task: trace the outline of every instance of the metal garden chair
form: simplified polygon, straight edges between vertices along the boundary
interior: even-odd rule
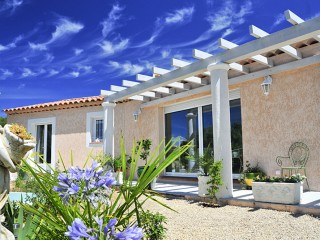
[[[309,149],[307,145],[301,142],[294,142],[290,147],[288,152],[288,156],[285,157],[279,156],[276,158],[276,162],[281,168],[281,176],[284,176],[284,172],[287,171],[289,176],[299,173],[301,171],[303,171],[305,176],[307,177],[306,170],[306,164],[309,157]],[[284,166],[282,165],[282,161],[286,159],[288,159],[289,165],[291,162],[291,166]],[[308,188],[309,189],[308,179],[306,179],[307,184]]]

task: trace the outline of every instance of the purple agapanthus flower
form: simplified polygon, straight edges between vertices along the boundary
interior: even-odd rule
[[[116,218],[110,219],[108,223],[104,228],[103,232],[101,231],[103,226],[103,218],[94,217],[94,219],[98,225],[99,230],[87,228],[83,222],[78,218],[74,220],[71,226],[67,226],[69,231],[64,234],[72,240],[82,240],[80,239],[97,240],[103,238],[103,239],[114,240],[141,240],[143,237],[142,229],[136,226],[128,227],[124,231],[120,232],[115,232],[115,226],[117,222]]]
[[[123,232],[115,233],[114,234],[115,239],[120,240],[139,240],[143,238],[143,236],[142,229],[136,226],[134,226],[126,228]]]
[[[81,238],[85,238],[90,239],[88,238],[93,237],[87,233],[91,231],[89,230],[79,218],[76,218],[73,222],[71,226],[68,226],[68,230],[70,230],[64,234],[67,236],[72,240],[81,240]]]
[[[82,200],[82,199],[86,199],[96,208],[98,207],[98,203],[109,204],[109,199],[108,197],[111,192],[111,188],[109,188],[115,184],[115,179],[110,172],[104,173],[99,164],[95,160],[92,164],[91,168],[81,169],[78,167],[73,167],[69,168],[67,173],[60,173],[58,177],[58,186],[54,186],[53,190],[59,193],[62,198],[63,203],[68,204],[71,198]]]

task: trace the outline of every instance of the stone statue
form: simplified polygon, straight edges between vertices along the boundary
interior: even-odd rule
[[[21,164],[21,159],[23,159],[29,150],[33,149],[36,145],[35,140],[24,140],[13,134],[10,130],[11,125],[8,124],[3,127],[0,124],[0,210],[5,205],[10,189],[10,176],[9,171],[13,173],[17,171],[17,165]],[[1,225],[4,220],[4,216],[0,215],[0,239],[14,240],[15,239],[12,233]]]

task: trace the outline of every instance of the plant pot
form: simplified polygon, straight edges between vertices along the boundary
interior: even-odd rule
[[[116,185],[122,185],[123,183],[123,172],[121,171],[116,171],[118,172],[113,172],[113,176],[116,180]]]
[[[303,190],[303,182],[296,183],[264,182],[253,182],[252,184],[252,188],[254,199],[255,201],[275,203],[286,204],[300,204],[302,196]]]
[[[210,177],[208,176],[198,176],[198,195],[201,196],[206,196],[208,195],[208,191],[207,191],[209,187],[210,186],[206,183],[208,182]]]
[[[153,191],[156,187],[156,184],[157,178],[155,178],[155,180],[154,178],[150,184],[151,191],[152,189]]]
[[[247,186],[252,187],[252,183],[254,178],[260,175],[258,174],[260,173],[245,173],[245,178],[244,180]]]

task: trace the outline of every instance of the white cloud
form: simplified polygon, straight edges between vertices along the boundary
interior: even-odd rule
[[[194,7],[190,7],[188,8],[184,8],[177,10],[172,13],[168,13],[166,18],[165,19],[165,23],[168,24],[174,24],[183,22],[188,21],[188,22],[192,20],[192,18],[194,11]]]
[[[22,71],[21,77],[24,78],[32,76],[34,76],[38,75],[29,68],[23,68]]]
[[[80,23],[70,21],[69,19],[65,18],[60,18],[57,22],[56,29],[51,35],[51,39],[44,43],[30,43],[29,41],[29,46],[34,50],[45,50],[47,49],[49,45],[57,41],[66,37],[77,33],[81,31],[84,27],[84,25]]]
[[[121,18],[121,14],[120,14],[124,9],[124,7],[122,7],[117,4],[115,5],[113,5],[113,6],[109,14],[108,13],[108,18],[101,22],[103,28],[102,29],[102,33],[103,37],[106,37],[116,28],[120,26],[115,23]]]
[[[17,8],[23,4],[23,0],[5,0],[3,1],[2,2],[0,8],[0,13],[7,12],[5,11],[10,11],[12,15],[15,12],[16,8]]]
[[[249,0],[245,1],[245,2],[240,8],[238,12],[236,8],[236,3],[231,0],[228,0],[223,3],[223,5],[220,10],[216,11],[208,16],[206,20],[210,23],[211,27],[211,31],[219,31],[223,29],[229,28],[232,26],[236,26],[241,24],[245,22],[245,18],[244,17],[249,14],[252,13],[252,2]]]
[[[84,50],[82,49],[75,48],[74,50],[74,54],[77,56],[81,54]]]
[[[45,54],[45,58],[46,62],[50,63],[51,62],[53,61],[55,57],[51,54],[50,53],[46,53],[48,54]]]
[[[46,43],[40,44],[40,43],[38,44],[30,42],[29,43],[29,47],[34,50],[41,50],[39,51],[47,50],[47,46],[46,46],[47,44]]]
[[[13,74],[13,72],[12,72],[7,69],[0,69],[1,73],[0,76],[1,74],[1,79],[4,79],[2,80],[9,78],[7,77],[11,77]]]
[[[279,14],[275,17],[275,20],[272,26],[274,27],[279,25],[285,21],[285,17],[283,13]]]
[[[49,77],[59,74],[58,73],[60,72],[54,69],[52,69],[48,72],[50,73],[46,76]]]
[[[129,39],[124,39],[117,43],[113,43],[110,41],[105,40],[105,41],[98,45],[102,48],[105,55],[111,55],[124,50],[128,47],[129,43]]]
[[[162,50],[161,53],[162,58],[167,58],[170,54],[171,51],[169,50]]]
[[[13,42],[9,43],[10,44],[4,45],[0,44],[0,52],[3,51],[11,49],[16,47],[16,43],[17,43],[22,40],[22,36],[20,35],[14,39]]]
[[[23,57],[23,59],[25,62],[29,62],[30,61],[29,58],[25,57]]]
[[[95,73],[95,72],[92,67],[93,66],[83,65],[79,65],[78,67],[78,71],[82,73],[80,74],[86,74]]]
[[[223,38],[233,33],[234,31],[235,30],[231,28],[227,28],[229,29],[226,29],[224,33],[222,34],[221,38]]]
[[[144,66],[136,64],[133,64],[129,61],[124,62],[126,63],[121,63],[114,61],[109,61],[108,67],[110,67],[117,70],[120,70],[120,75],[134,75],[143,71],[145,68]]]
[[[184,8],[176,10],[172,13],[166,13],[164,17],[157,18],[154,25],[154,29],[150,37],[146,40],[132,47],[138,48],[147,46],[153,43],[155,40],[161,33],[164,30],[165,26],[168,26],[176,24],[186,23],[192,20],[193,13],[194,11],[194,7],[190,7],[188,8]]]
[[[81,72],[73,71],[71,73],[70,71],[70,75],[75,78],[79,77],[80,73]]]

